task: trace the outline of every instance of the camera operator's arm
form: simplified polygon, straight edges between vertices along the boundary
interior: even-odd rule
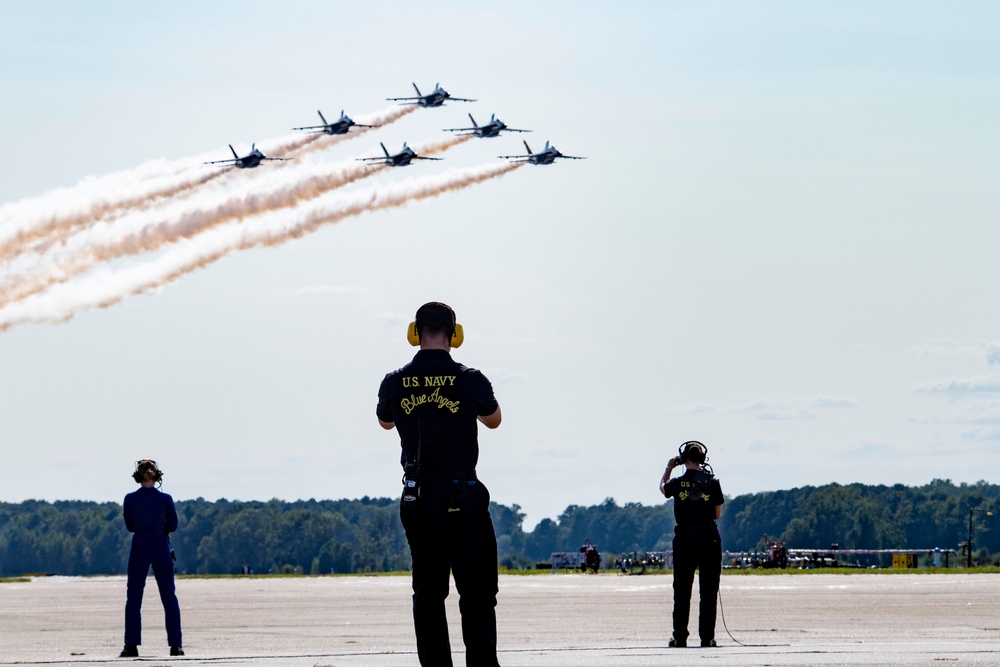
[[[502,418],[500,407],[498,406],[492,414],[484,416],[478,416],[478,420],[489,429],[495,429],[500,425]]]
[[[669,460],[664,473],[661,479],[659,487],[661,494],[663,494],[667,483],[673,470],[679,463],[678,457],[674,457]]]

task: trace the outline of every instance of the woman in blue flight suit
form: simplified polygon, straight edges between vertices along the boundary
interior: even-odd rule
[[[125,645],[119,657],[137,657],[141,636],[141,606],[144,588],[150,565],[152,567],[164,610],[167,635],[171,656],[183,656],[179,605],[175,593],[172,554],[168,534],[176,530],[178,519],[172,497],[155,487],[161,483],[163,474],[152,459],[137,461],[133,479],[142,486],[124,497],[123,514],[127,529],[133,533],[127,571],[127,600],[125,610]]]

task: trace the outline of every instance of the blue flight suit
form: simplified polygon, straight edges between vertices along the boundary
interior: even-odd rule
[[[173,564],[168,534],[176,530],[178,523],[177,513],[171,496],[152,487],[141,487],[135,491],[126,495],[123,504],[123,515],[128,530],[133,533],[127,571],[127,600],[125,610],[125,645],[136,646],[141,645],[141,604],[148,571],[152,567],[164,609],[167,637],[169,646],[182,646],[182,639],[179,604],[175,594]]]

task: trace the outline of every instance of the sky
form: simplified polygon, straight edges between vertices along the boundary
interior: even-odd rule
[[[398,437],[378,427],[374,411],[380,380],[413,357],[404,332],[418,305],[436,299],[454,306],[467,340],[452,356],[490,377],[504,414],[499,430],[481,429],[479,474],[498,503],[521,506],[528,528],[574,504],[663,502],[656,488],[666,462],[686,439],[702,440],[727,495],[836,483],[923,485],[934,479],[997,483],[1000,467],[999,136],[1000,52],[995,36],[1000,7],[988,2],[679,2],[333,3],[323,2],[23,3],[1,0],[0,23],[0,235],[73,212],[82,220],[64,246],[24,247],[0,260],[1,289],[16,293],[27,284],[22,268],[106,234],[131,232],[160,220],[189,221],[222,205],[239,205],[380,152],[378,145],[425,147],[493,114],[527,133],[466,141],[435,154],[444,160],[379,171],[297,206],[244,218],[148,252],[98,260],[70,276],[64,263],[48,273],[57,283],[0,308],[0,439],[0,501],[75,499],[121,501],[137,458],[156,458],[174,499],[286,500],[399,495]],[[395,111],[386,98],[411,95],[411,82],[477,101],[416,110],[389,124],[255,169],[217,173],[200,162],[247,153],[253,143],[275,157],[298,128],[345,111],[357,121]],[[283,243],[226,252],[219,260],[104,308],[91,308],[85,295],[161,269],[199,244],[291,229],[318,215],[326,221]],[[522,138],[537,152],[548,139],[575,160],[521,168],[417,202],[336,217],[348,199],[364,202],[496,167],[497,156],[523,153]],[[214,177],[162,204],[95,217],[94,203],[126,199],[143,176],[170,170],[178,180]],[[17,319],[27,307],[74,314],[58,324]]]

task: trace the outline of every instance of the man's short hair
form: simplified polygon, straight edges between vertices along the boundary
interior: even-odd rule
[[[415,323],[418,334],[424,336],[444,335],[448,337],[452,336],[455,330],[456,316],[452,308],[442,302],[429,302],[420,307],[416,312]]]

